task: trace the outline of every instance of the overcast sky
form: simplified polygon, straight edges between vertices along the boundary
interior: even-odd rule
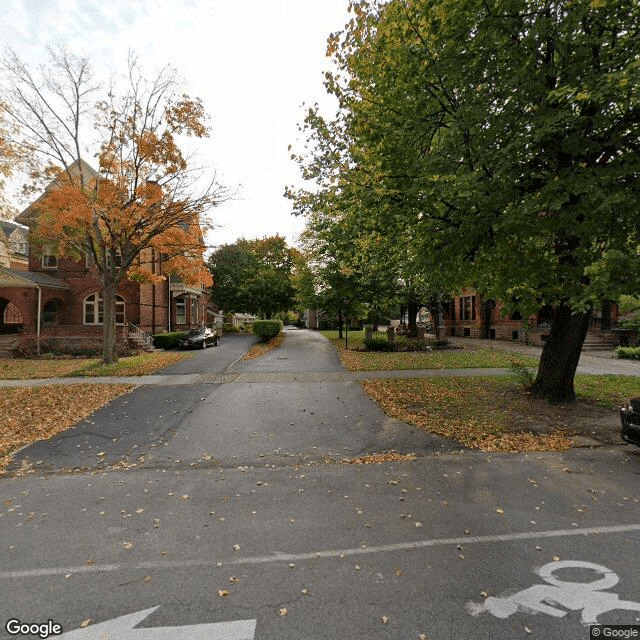
[[[280,233],[293,243],[304,222],[291,215],[291,203],[282,196],[285,186],[300,182],[297,166],[289,158],[288,144],[296,144],[297,126],[304,118],[303,101],[310,105],[317,101],[329,111],[333,106],[322,86],[322,72],[329,67],[325,52],[328,34],[343,28],[348,19],[348,0],[0,0],[0,41],[14,49],[22,58],[35,63],[47,62],[46,44],[65,43],[73,52],[91,55],[96,73],[125,72],[128,50],[137,51],[145,68],[152,70],[170,63],[187,82],[188,94],[200,97],[212,119],[212,139],[201,145],[200,158],[215,169],[226,186],[239,186],[237,198],[215,209],[216,233],[208,240],[214,244],[230,243],[239,237],[251,238]]]

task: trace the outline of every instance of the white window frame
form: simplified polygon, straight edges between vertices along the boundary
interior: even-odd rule
[[[83,324],[91,326],[104,324],[103,301],[103,295],[99,292],[94,292],[83,298]],[[119,325],[125,324],[126,320],[126,305],[124,297],[116,294],[115,298],[116,316],[116,324]],[[91,321],[87,321],[90,316]]]
[[[55,254],[54,250],[49,246],[44,246],[42,254],[42,269],[57,269],[59,265],[58,258]]]
[[[176,320],[176,324],[186,324],[186,319],[187,299],[184,297],[180,298],[176,298],[175,300]]]

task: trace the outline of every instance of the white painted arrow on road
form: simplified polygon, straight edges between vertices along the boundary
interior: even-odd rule
[[[154,607],[131,614],[123,616],[81,629],[64,633],[58,637],[62,640],[229,640],[254,640],[256,620],[241,620],[229,622],[183,626],[142,628],[133,628],[159,607]]]

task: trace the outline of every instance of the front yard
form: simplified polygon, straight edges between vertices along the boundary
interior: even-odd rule
[[[10,460],[10,453],[20,447],[35,441],[49,438],[88,416],[100,407],[133,388],[126,384],[75,384],[71,385],[50,385],[14,388],[0,388],[0,474]],[[120,358],[114,365],[103,365],[98,358],[0,359],[0,379],[11,380],[23,380],[62,377],[135,376],[151,374],[169,365],[192,356],[188,353],[155,351],[134,356]]]
[[[436,434],[451,438],[466,447],[488,451],[525,451],[564,450],[576,445],[624,444],[620,436],[619,407],[630,397],[640,395],[640,378],[628,376],[577,375],[575,385],[578,401],[574,404],[552,405],[545,400],[533,398],[508,376],[489,378],[380,379],[363,381],[361,385],[388,415]]]
[[[349,332],[348,337],[349,348],[345,350],[345,339],[338,339],[338,331],[322,331],[321,333],[331,341],[338,351],[342,362],[346,368],[352,371],[375,371],[435,369],[479,368],[507,368],[515,361],[530,367],[537,367],[538,359],[517,353],[484,347],[468,345],[458,349],[415,352],[365,352],[363,343],[364,331]]]
[[[69,358],[61,357],[26,359],[19,358],[11,359],[0,359],[0,379],[9,380],[18,380],[76,376],[84,377],[109,376],[125,376],[148,375],[191,356],[192,354],[182,352],[160,351],[156,351],[149,353],[144,353],[134,356],[120,358],[114,365],[102,365],[99,358]]]
[[[621,445],[619,408],[628,398],[640,395],[640,377],[608,375],[576,375],[575,385],[578,401],[574,404],[552,405],[546,401],[534,398],[524,390],[516,367],[511,375],[492,377],[372,379],[361,382],[364,389],[388,415],[436,434],[451,438],[465,447],[487,451],[505,451],[564,450],[572,446]],[[469,345],[459,349],[425,352],[368,352],[363,349],[364,332],[349,332],[349,348],[345,350],[345,340],[337,338],[337,331],[322,331],[338,351],[344,365],[351,371],[377,371],[476,368],[510,368],[516,362],[522,374],[522,367],[537,368],[539,359],[516,352]]]

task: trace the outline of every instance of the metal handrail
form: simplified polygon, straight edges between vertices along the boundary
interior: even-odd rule
[[[134,337],[134,339],[142,342],[148,346],[148,347],[153,348],[153,337],[140,329],[138,326],[130,322],[128,323],[129,329],[129,335]]]

